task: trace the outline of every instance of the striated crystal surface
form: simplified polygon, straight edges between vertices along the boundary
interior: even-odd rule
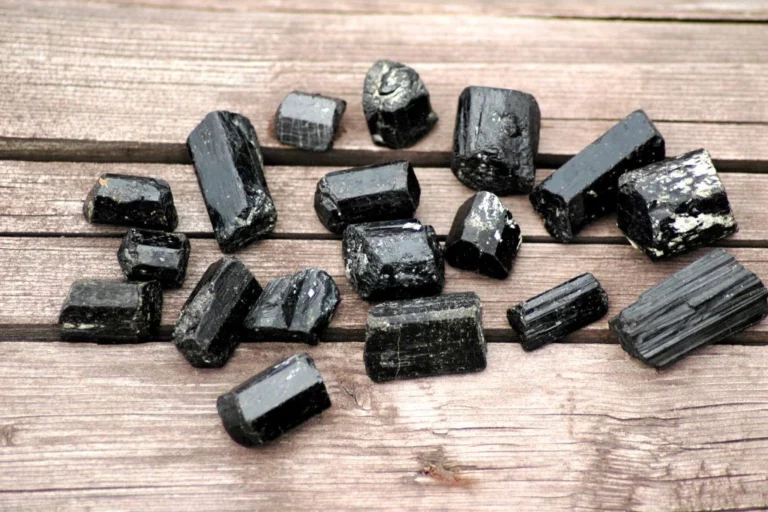
[[[167,231],[172,231],[177,227],[178,219],[170,187],[165,180],[154,178],[107,173],[100,176],[84,202],[83,211],[86,220],[90,223],[130,226]]]
[[[156,280],[165,288],[177,288],[181,286],[186,275],[187,265],[190,253],[190,243],[186,235],[179,233],[170,233],[132,228],[124,236],[117,254],[119,263],[128,281],[147,281]]]
[[[345,100],[320,95],[295,91],[288,94],[281,103],[275,115],[275,131],[276,137],[281,143],[302,149],[319,152],[330,150],[342,116],[346,108]]]

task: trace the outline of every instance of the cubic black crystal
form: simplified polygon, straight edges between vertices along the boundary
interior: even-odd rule
[[[275,131],[276,137],[281,143],[302,149],[319,152],[327,151],[332,148],[334,137],[346,107],[346,102],[340,99],[295,91],[288,94],[281,103],[275,115]]]
[[[177,227],[178,219],[170,187],[165,180],[154,178],[107,173],[100,176],[88,195],[83,206],[83,211],[86,221],[95,224],[109,224],[172,231]]]
[[[131,228],[124,237],[117,254],[119,263],[128,281],[147,281],[156,280],[165,288],[177,288],[181,286],[185,277],[190,251],[190,243],[186,235],[179,233],[168,233],[160,231],[142,230]]]

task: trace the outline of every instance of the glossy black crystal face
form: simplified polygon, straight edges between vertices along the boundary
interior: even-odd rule
[[[134,176],[108,173],[100,176],[86,198],[83,207],[84,218],[90,223],[129,226],[167,231],[172,231],[177,227],[178,219],[170,187],[165,180],[140,176]]]
[[[277,139],[284,144],[306,150],[320,152],[330,150],[342,116],[346,108],[346,102],[340,99],[295,91],[288,94],[281,103],[275,115],[275,134]]]
[[[511,213],[494,193],[482,191],[476,194],[461,205],[457,212],[445,244],[444,255],[446,261],[454,267],[478,272],[487,276],[502,279],[507,278],[513,266],[513,261],[522,242],[521,232]]]
[[[186,235],[179,233],[170,233],[132,228],[125,234],[117,254],[119,263],[128,281],[148,281],[157,280],[164,288],[177,288],[181,286],[185,277],[190,251],[190,243]]]
[[[155,281],[139,283],[132,283],[90,280],[84,279],[73,283],[61,309],[59,319],[61,339],[67,341],[78,341],[104,343],[127,343],[145,341],[155,334],[161,320],[163,299],[160,284]]]
[[[221,259],[209,266],[183,307],[173,333],[173,340],[177,348],[194,367],[221,367],[226,363],[238,344],[242,331],[242,324],[248,312],[260,295],[262,290],[260,285],[241,261],[235,258],[230,257]]]
[[[414,145],[432,129],[438,119],[432,109],[428,90],[416,71],[406,65],[391,61],[379,60],[370,68],[365,78],[362,103],[365,116],[372,139],[375,144],[395,149],[405,148]]]
[[[571,159],[536,187],[530,197],[535,211],[543,218],[546,229],[559,242],[570,242],[578,232],[591,222],[607,213],[616,209],[619,178],[626,172],[662,160],[665,156],[665,141],[643,111],[639,110],[632,113]]]
[[[489,191],[499,195],[529,193],[534,186],[535,176],[535,159],[538,149],[540,125],[540,110],[536,99],[531,95],[520,91],[488,87],[471,86],[463,90],[459,98],[455,127],[451,168],[456,177],[464,184],[472,189]]]
[[[277,220],[277,213],[265,179],[261,151],[255,130],[248,119],[241,115],[225,111],[216,111],[207,115],[188,137],[187,144],[217,242],[224,253],[231,253],[272,232]]]
[[[698,348],[711,343],[716,343],[761,321],[768,312],[768,292],[758,276],[744,267],[723,249],[717,249],[687,266],[642,294],[636,302],[623,310],[609,322],[610,328],[619,339],[624,350],[634,357],[653,367],[663,367],[672,364]]]
[[[482,326],[482,307],[478,297],[472,292],[443,295],[439,296],[381,303],[370,309],[366,329],[364,360],[367,374],[375,382],[482,371],[486,366],[486,346]]]
[[[304,353],[289,358],[267,369],[219,397],[217,401],[217,409],[224,427],[233,440],[246,447],[264,445],[330,407],[331,402],[322,377],[316,368],[313,360],[308,354]]]
[[[419,183],[411,165],[408,161],[402,160],[386,163],[332,172],[321,178],[316,187],[314,206],[319,219],[328,230],[334,233],[341,234],[348,225],[357,223],[412,218],[419,204],[421,193]]]

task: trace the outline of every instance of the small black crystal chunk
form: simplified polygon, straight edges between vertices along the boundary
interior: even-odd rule
[[[709,153],[702,149],[678,157],[662,161],[625,174],[619,180],[617,223],[632,244],[654,260],[665,258],[692,250],[723,238],[737,231],[737,227],[725,189],[714,167]]]
[[[632,113],[571,159],[536,187],[530,196],[534,209],[543,218],[546,229],[559,242],[570,242],[579,231],[594,220],[616,209],[619,177],[627,171],[639,168],[665,158],[665,141],[643,111],[639,110]]]
[[[364,359],[367,374],[375,382],[482,371],[486,366],[486,346],[482,325],[482,308],[479,298],[473,292],[382,303],[371,308],[367,319]]]
[[[261,151],[255,130],[248,119],[241,115],[225,111],[216,111],[207,115],[188,137],[187,144],[218,244],[223,252],[231,253],[272,232],[277,220],[277,213],[265,179]]]
[[[386,60],[379,60],[367,72],[364,84],[362,105],[372,139],[375,144],[397,149],[409,147],[415,144],[432,129],[438,119],[431,106],[429,93],[425,85],[415,70],[403,64]]]
[[[233,440],[246,447],[251,447],[266,444],[330,407],[331,402],[322,377],[316,368],[313,360],[308,354],[302,353],[291,357],[267,369],[219,397],[217,401],[217,409],[224,427]]]
[[[334,137],[346,107],[345,100],[320,95],[295,91],[288,94],[281,103],[275,115],[275,131],[276,137],[281,143],[302,149],[319,152],[327,151],[332,149]]]
[[[758,276],[741,265],[726,251],[717,249],[687,266],[642,294],[636,302],[626,308],[609,322],[610,328],[618,337],[624,350],[648,365],[659,368],[672,364],[696,349],[710,343],[716,343],[761,321],[768,312],[768,292]]]
[[[528,352],[549,343],[563,339],[569,334],[603,317],[608,312],[608,297],[597,279],[591,273],[585,273],[509,309],[507,313],[508,321],[521,340],[522,348]]]
[[[388,163],[332,172],[321,178],[317,185],[314,206],[320,220],[327,229],[338,234],[342,234],[347,225],[355,223],[412,218],[419,204],[421,191],[418,181],[411,165],[408,161],[402,160]]]
[[[102,281],[83,279],[73,283],[61,309],[59,320],[61,339],[67,341],[78,341],[104,343],[127,343],[143,341],[155,334],[161,320],[163,299],[160,284],[156,281],[137,283]]]
[[[95,224],[108,224],[137,227],[167,231],[172,231],[177,227],[178,219],[170,187],[166,181],[161,179],[108,173],[100,176],[84,202],[83,211],[86,221]]]
[[[444,285],[444,262],[442,252],[434,230],[431,226],[426,226],[415,220],[400,220],[350,225],[345,231],[342,246],[345,263],[345,273],[352,286],[364,300],[382,300],[408,298],[440,294]]]
[[[128,281],[147,281],[156,280],[165,288],[177,288],[181,286],[185,277],[190,251],[190,243],[186,235],[179,233],[170,233],[132,228],[125,234],[117,254],[119,263]]]
[[[538,149],[540,125],[540,110],[536,99],[531,95],[520,91],[488,87],[471,86],[464,89],[460,95],[456,120],[451,168],[456,177],[464,184],[473,189],[490,191],[500,195],[528,193],[533,189],[535,178],[535,159]]]
[[[173,340],[177,348],[194,367],[220,367],[225,364],[238,344],[242,324],[248,312],[260,295],[262,290],[259,284],[244,264],[238,259],[229,257],[221,259],[210,265],[189,297],[182,309],[173,334]]]
[[[513,261],[522,242],[521,232],[511,213],[494,193],[482,191],[477,193],[460,206],[457,212],[445,244],[444,255],[447,262],[454,267],[478,272],[491,277],[501,279],[508,277],[512,267]]]

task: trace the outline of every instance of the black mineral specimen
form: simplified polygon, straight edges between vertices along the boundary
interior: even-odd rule
[[[314,207],[320,220],[327,229],[338,234],[342,234],[347,225],[355,223],[412,218],[419,204],[420,198],[420,187],[412,166],[408,161],[402,160],[383,164],[332,172],[323,177],[317,184]]]
[[[444,254],[445,260],[454,267],[478,272],[494,278],[503,279],[509,275],[515,257],[522,242],[521,232],[510,211],[506,208],[495,194],[488,192],[478,192],[461,205],[455,217],[445,245]]]
[[[364,300],[383,300],[408,298],[440,294],[444,284],[444,263],[441,249],[434,230],[431,226],[425,226],[416,220],[401,220],[349,225],[345,231],[342,244],[346,275],[352,286]]]
[[[230,257],[221,259],[210,265],[189,297],[182,309],[173,334],[173,340],[177,348],[194,367],[220,367],[225,364],[238,344],[242,324],[250,309],[262,292],[260,285],[240,260]]]
[[[509,309],[507,313],[508,321],[521,340],[522,348],[527,351],[536,349],[546,344],[562,339],[571,333],[603,317],[608,312],[608,297],[598,281],[591,273],[585,273]]]
[[[86,221],[95,224],[109,224],[172,231],[177,227],[178,219],[170,187],[165,180],[146,177],[115,174],[102,174],[87,196],[83,206],[83,211]]]
[[[241,115],[225,111],[216,111],[207,115],[188,137],[187,144],[218,244],[223,252],[230,253],[272,232],[277,219],[277,213],[265,179],[261,151],[255,130],[248,119]]]
[[[415,70],[403,64],[385,60],[379,60],[367,72],[364,84],[362,104],[365,117],[374,143],[394,149],[406,148],[412,146],[431,130],[438,119],[431,106],[429,93],[425,85]]]
[[[671,159],[665,160],[625,174],[619,180],[617,223],[632,244],[654,260],[665,258],[692,250],[723,238],[737,231],[737,227],[725,189],[712,163],[709,153],[702,149]]]
[[[433,297],[382,303],[370,309],[366,329],[366,342],[364,352],[364,360],[367,374],[375,382],[482,371],[486,366],[486,346],[482,325],[482,307],[479,299],[473,292],[444,295]]]
[[[266,444],[330,407],[331,402],[322,377],[316,368],[313,360],[308,354],[302,353],[291,357],[267,369],[219,397],[216,406],[224,427],[233,440],[242,445],[248,447]]]
[[[117,254],[119,263],[128,281],[147,281],[156,280],[165,288],[177,288],[181,286],[185,277],[190,251],[190,243],[186,235],[179,233],[170,233],[132,228],[125,234]]]
[[[129,343],[147,340],[156,332],[161,320],[163,299],[160,284],[156,281],[137,283],[89,280],[85,279],[73,282],[61,310],[59,320],[61,327],[60,334],[61,340],[106,343]]]
[[[639,168],[665,158],[665,141],[643,111],[639,110],[629,115],[561,167],[535,188],[530,198],[536,212],[543,218],[547,231],[559,242],[570,242],[579,231],[591,222],[616,208],[619,177],[627,171]]]
[[[642,294],[636,302],[626,308],[609,322],[610,328],[618,337],[624,350],[648,365],[659,368],[672,364],[696,349],[710,343],[716,343],[757,323],[768,314],[768,292],[758,276],[745,268],[723,249],[717,249],[689,265]]]
[[[520,91],[496,88],[471,86],[464,89],[459,98],[455,129],[451,169],[458,179],[468,187],[478,190],[486,190],[502,195],[529,193],[534,186],[535,174],[534,160],[538,151],[540,122],[540,110],[536,99],[531,95]]]
[[[319,152],[327,151],[332,148],[334,137],[346,107],[346,102],[340,99],[295,91],[288,94],[280,105],[275,116],[275,131],[276,137],[281,143],[302,149]]]

